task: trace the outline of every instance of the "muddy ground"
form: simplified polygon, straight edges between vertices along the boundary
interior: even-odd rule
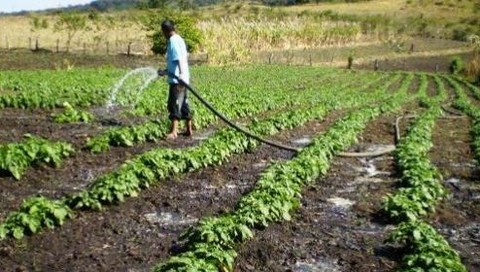
[[[127,199],[124,203],[108,207],[103,212],[79,212],[61,228],[46,230],[39,234],[17,241],[10,239],[0,242],[0,271],[149,271],[155,264],[165,260],[177,250],[180,234],[204,216],[217,215],[232,210],[241,196],[253,188],[260,174],[272,160],[287,160],[292,158],[293,153],[262,145],[253,152],[234,156],[224,165],[212,167],[160,181],[159,185],[142,192],[139,197]],[[384,239],[393,226],[384,218],[378,217],[382,197],[395,190],[398,177],[392,155],[363,159],[338,157],[333,160],[329,173],[303,191],[302,206],[294,215],[292,221],[273,224],[266,229],[256,231],[254,239],[240,246],[235,271],[394,271],[398,266],[398,257],[402,251],[395,245],[384,244]],[[445,186],[450,189],[451,197],[441,203],[437,212],[428,219],[459,252],[470,271],[480,271],[480,192],[478,168],[472,154],[470,133],[471,123],[468,119],[438,119],[433,136],[434,145],[430,154],[431,159],[443,174]],[[7,177],[0,177],[1,203],[0,219],[19,205],[22,197],[12,197],[9,192],[14,191],[24,197],[37,193],[54,197],[65,193],[58,186],[72,191],[83,187],[94,177],[113,170],[126,160],[155,147],[182,148],[198,144],[202,137],[182,138],[175,142],[148,143],[134,148],[116,148],[102,155],[90,156],[85,153],[65,161],[63,166],[55,170],[39,167],[26,173],[24,184]],[[0,135],[2,141],[16,140],[26,131],[43,133],[82,146],[83,134],[103,129],[94,125],[85,127],[45,125],[45,112],[28,112],[23,115],[13,114],[16,110],[2,109],[11,116],[29,116],[29,122],[4,123],[6,128]],[[421,110],[417,104],[408,104],[398,113],[380,117],[369,124],[352,151],[358,151],[395,143],[394,123],[397,116]],[[324,131],[334,122],[345,115],[346,111],[337,111],[324,118],[273,137],[274,140],[300,146]],[[215,127],[196,132],[198,136],[209,136]],[[46,68],[26,61],[25,68]],[[407,120],[399,125],[403,134],[409,125]],[[433,95],[437,93],[431,86],[426,93]]]

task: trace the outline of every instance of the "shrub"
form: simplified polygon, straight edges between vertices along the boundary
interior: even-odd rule
[[[463,70],[464,66],[463,60],[460,57],[456,56],[458,57],[454,57],[451,62],[449,68],[451,74],[457,74]]]
[[[144,22],[144,24],[148,30],[153,31],[153,34],[149,35],[152,41],[152,46],[151,50],[156,54],[165,54],[166,50],[167,42],[161,29],[161,23],[166,19],[173,21],[175,24],[176,30],[182,37],[185,41],[188,52],[195,52],[199,47],[203,39],[200,30],[197,28],[195,19],[175,10],[164,10],[159,12],[150,13]]]

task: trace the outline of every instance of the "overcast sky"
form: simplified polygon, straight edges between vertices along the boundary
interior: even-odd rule
[[[0,12],[15,12],[25,10],[41,10],[45,9],[52,8],[66,7],[70,5],[85,4],[92,2],[94,0],[0,0]]]

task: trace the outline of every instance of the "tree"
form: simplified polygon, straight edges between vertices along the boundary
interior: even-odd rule
[[[35,50],[39,51],[38,36],[38,31],[42,30],[43,29],[47,29],[48,27],[48,22],[46,18],[43,18],[43,19],[38,16],[34,15],[30,15],[30,21],[31,31],[35,34],[36,34]]]
[[[147,2],[147,6],[150,8],[166,8],[170,1],[168,0],[148,0]]]
[[[60,13],[55,25],[55,31],[65,31],[67,34],[67,46],[66,51],[69,52],[70,47],[72,39],[77,33],[86,29],[87,25],[87,18],[83,15],[76,12],[64,12]]]

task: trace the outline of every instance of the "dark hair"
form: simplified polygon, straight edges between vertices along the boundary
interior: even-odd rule
[[[169,32],[173,31],[175,30],[175,26],[173,21],[169,20],[164,20],[161,25],[162,30]]]

